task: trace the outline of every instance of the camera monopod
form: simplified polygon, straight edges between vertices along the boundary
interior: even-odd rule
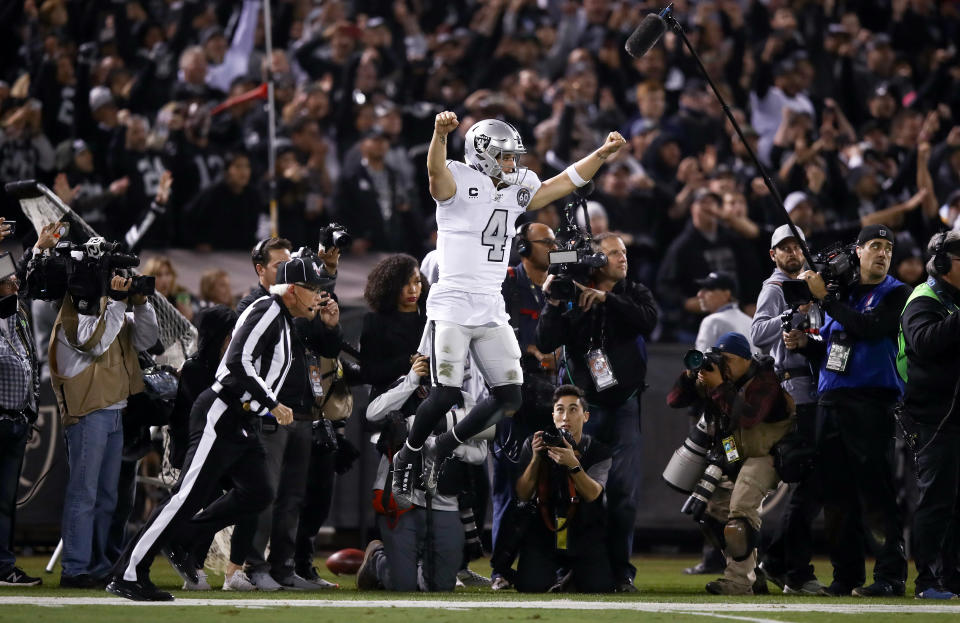
[[[781,212],[786,223],[800,246],[807,264],[812,267],[814,262],[806,243],[789,217],[780,194],[769,175],[749,144],[731,110],[708,73],[696,51],[686,36],[682,26],[674,16],[672,2],[658,14],[652,13],[647,15],[626,41],[625,50],[632,58],[640,58],[656,44],[666,31],[668,27],[676,33],[695,60],[700,71],[721,105],[723,110],[760,174]]]

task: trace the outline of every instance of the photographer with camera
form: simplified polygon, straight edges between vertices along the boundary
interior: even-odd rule
[[[828,286],[819,272],[808,270],[800,274],[825,312],[819,340],[812,339],[805,333],[793,330],[783,335],[786,348],[820,361],[818,388],[817,445],[826,530],[834,572],[832,584],[824,590],[829,594],[869,597],[903,596],[907,571],[900,511],[896,500],[891,461],[894,432],[893,411],[904,387],[896,368],[897,338],[900,316],[911,290],[888,274],[895,239],[892,231],[884,225],[872,225],[862,228],[854,248],[858,263],[850,262],[850,268],[836,275],[835,264],[825,265],[821,272],[832,276]],[[864,541],[867,534],[876,536],[873,545],[877,560],[874,569],[874,583],[865,587]],[[851,281],[853,286],[838,286]]]
[[[960,314],[956,313],[960,302],[960,231],[935,234],[929,242],[928,280],[915,288],[903,310],[897,363],[901,378],[905,380],[904,411],[917,429],[910,445],[916,456],[920,496],[914,517],[913,548],[918,575],[915,582],[915,596],[924,599],[954,599],[960,591],[960,574],[958,570],[958,544],[953,536],[958,528],[956,510],[960,491],[960,416],[956,407],[960,388],[960,361],[957,356],[960,346]]]
[[[585,397],[592,415],[586,429],[588,433],[612,448],[613,458],[609,481],[606,486],[610,522],[607,534],[609,552],[618,590],[632,591],[635,568],[630,564],[640,476],[640,394],[644,388],[646,369],[645,339],[656,326],[658,311],[651,292],[646,286],[628,279],[626,248],[621,238],[611,232],[595,237],[591,242],[594,251],[606,255],[607,264],[591,271],[591,280],[585,284],[573,282],[580,295],[564,306],[551,288],[557,276],[549,275],[542,286],[548,301],[537,325],[536,346],[544,354],[565,346],[566,357],[562,365],[566,375],[576,386],[586,388]]]
[[[789,395],[782,388],[770,357],[751,354],[750,342],[742,334],[731,332],[721,336],[713,348],[704,353],[691,350],[684,359],[686,370],[681,374],[667,398],[667,404],[674,409],[696,405],[702,408],[710,440],[703,476],[682,510],[699,521],[706,537],[722,549],[727,559],[723,577],[706,584],[707,592],[720,595],[751,595],[756,577],[756,547],[759,541],[760,507],[763,497],[781,481],[771,451],[794,425],[794,405]]]
[[[61,588],[90,588],[103,585],[111,566],[104,549],[117,500],[123,441],[122,413],[130,396],[144,390],[144,383],[137,353],[156,345],[159,333],[155,311],[144,294],[130,294],[132,279],[113,275],[97,297],[79,297],[74,291],[65,294],[54,326],[49,348],[50,376],[65,431],[70,476],[65,493],[61,533],[63,545]],[[44,227],[38,245],[41,250],[54,246],[53,231]],[[75,273],[70,275],[71,287],[81,281]],[[89,257],[95,239],[91,239],[86,248]],[[133,305],[133,313],[127,313],[127,300]],[[87,271],[87,264],[73,270]]]
[[[524,442],[518,467],[523,470],[516,482],[516,494],[521,506],[515,507],[521,517],[516,517],[515,536],[521,538],[516,574],[513,581],[519,592],[548,592],[563,591],[570,587],[579,592],[612,592],[620,584],[612,568],[606,542],[607,515],[603,495],[611,465],[611,450],[583,431],[590,417],[584,392],[574,385],[562,385],[554,392],[553,429],[537,431]]]
[[[771,236],[770,256],[775,265],[774,273],[763,283],[749,335],[755,344],[773,357],[775,369],[783,380],[782,387],[793,398],[797,414],[797,431],[811,448],[816,444],[816,409],[817,401],[816,378],[810,361],[799,352],[787,350],[784,341],[784,331],[805,331],[811,324],[811,317],[820,317],[808,294],[803,301],[793,300],[791,286],[805,284],[796,281],[804,267],[802,244],[806,239],[801,229],[799,241],[788,225],[780,225]],[[815,475],[809,474],[792,488],[786,510],[772,542],[765,550],[761,567],[767,578],[788,594],[819,594],[823,587],[816,579],[812,563],[812,524],[822,506]]]
[[[39,364],[28,317],[18,298],[19,285],[15,265],[9,253],[0,253],[0,586],[36,586],[42,583],[41,578],[29,576],[15,565],[16,559],[12,551],[19,480],[24,455],[31,428],[37,417],[39,386]],[[0,238],[4,232],[2,219],[0,221]]]
[[[392,463],[395,454],[403,445],[417,408],[432,390],[429,384],[430,358],[415,352],[409,373],[398,379],[367,406],[366,421],[379,425],[382,430],[372,437],[381,456],[374,484],[373,504],[382,541],[374,540],[368,544],[362,565],[357,574],[357,589],[362,590],[383,589],[393,591],[454,591],[465,550],[476,552],[472,558],[481,556],[482,552],[473,512],[472,495],[467,466],[486,464],[487,441],[473,438],[455,448],[439,479],[436,494],[432,495],[421,485],[415,489],[412,508],[399,508],[391,493]],[[448,429],[464,418],[475,401],[467,392],[462,392],[461,404],[453,407],[431,436]],[[432,446],[423,451],[433,452]]]
[[[261,439],[266,454],[267,480],[277,493],[275,500],[259,514],[254,535],[238,530],[233,535],[232,548],[248,551],[245,567],[250,581],[260,590],[315,590],[335,586],[318,576],[305,578],[297,574],[292,562],[296,550],[298,522],[308,480],[313,437],[314,406],[322,397],[322,390],[313,384],[311,368],[319,369],[319,357],[335,358],[339,354],[342,342],[338,304],[331,294],[334,285],[341,248],[332,243],[328,249],[313,258],[309,249],[298,250],[298,256],[318,286],[318,303],[313,309],[314,315],[294,319],[290,356],[290,370],[278,393],[278,400],[293,410],[293,422],[288,426],[264,424]],[[290,260],[292,245],[285,238],[262,239],[253,250],[251,258],[260,284],[237,305],[241,315],[247,307],[268,294],[275,281],[277,263]],[[237,590],[249,589],[241,573],[230,585]],[[232,580],[238,569],[232,561],[227,570],[228,580]],[[269,558],[264,556],[269,541]],[[238,542],[248,540],[253,547]]]

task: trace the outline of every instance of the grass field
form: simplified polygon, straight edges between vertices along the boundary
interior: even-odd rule
[[[158,586],[173,591],[178,601],[163,605],[143,605],[116,599],[103,591],[58,589],[59,568],[52,574],[43,574],[44,558],[21,558],[19,564],[30,574],[43,576],[44,586],[31,589],[0,588],[0,622],[148,622],[267,621],[271,623],[327,621],[405,623],[424,620],[457,623],[483,623],[494,621],[657,621],[676,623],[713,619],[764,622],[805,622],[840,621],[852,623],[960,621],[960,602],[924,603],[910,598],[878,600],[787,597],[779,594],[749,597],[718,597],[705,594],[703,587],[710,576],[684,576],[680,570],[696,561],[690,558],[641,557],[636,559],[638,593],[626,595],[521,595],[512,591],[495,593],[487,589],[458,589],[454,594],[396,594],[381,592],[357,592],[353,576],[336,577],[322,569],[326,578],[340,583],[340,590],[305,593],[289,592],[236,594],[216,590],[204,593],[179,591],[180,581],[165,560],[157,560],[151,575]],[[821,580],[828,580],[829,563],[816,560]],[[485,574],[489,572],[487,560],[475,561],[473,569]],[[210,574],[211,585],[219,587],[223,577]],[[912,595],[912,577],[908,585],[908,595]]]

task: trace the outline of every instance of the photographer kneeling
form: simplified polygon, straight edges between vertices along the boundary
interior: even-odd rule
[[[564,590],[570,586],[581,592],[612,592],[617,586],[606,546],[606,517],[603,494],[611,464],[611,454],[608,448],[582,432],[590,416],[582,390],[573,385],[562,385],[554,392],[553,431],[539,431],[527,439],[522,450],[518,467],[524,470],[515,485],[519,502],[535,502],[525,508],[530,512],[519,553],[518,567],[514,583],[519,592],[538,592]]]
[[[585,400],[592,415],[585,431],[612,449],[612,465],[606,490],[610,521],[607,533],[607,547],[619,591],[636,591],[633,582],[636,571],[630,561],[640,485],[641,458],[640,395],[644,388],[647,358],[644,340],[657,325],[658,311],[649,288],[627,278],[627,254],[622,238],[612,233],[603,233],[592,240],[593,252],[606,255],[607,265],[592,270],[590,282],[583,284],[566,282],[577,294],[563,306],[551,286],[561,286],[553,274],[542,284],[547,301],[536,330],[536,347],[544,354],[565,345],[567,355],[561,366],[566,368],[565,375],[578,387],[584,388]]]
[[[667,398],[668,405],[673,408],[683,408],[696,404],[701,404],[713,443],[707,455],[708,464],[703,476],[683,510],[700,522],[707,538],[715,542],[724,551],[727,561],[724,577],[706,584],[707,593],[723,595],[750,595],[756,578],[756,547],[759,540],[761,501],[780,481],[771,450],[795,425],[793,399],[782,389],[770,356],[752,356],[749,342],[742,334],[730,332],[721,336],[712,350],[692,360],[689,353],[684,362],[688,369],[681,374]]]

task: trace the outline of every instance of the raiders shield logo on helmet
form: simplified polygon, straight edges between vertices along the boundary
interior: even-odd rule
[[[491,141],[491,137],[484,134],[478,134],[474,139],[474,147],[476,151],[481,153],[485,153]]]
[[[517,198],[517,202],[520,207],[527,207],[531,199],[531,195],[529,189],[522,187],[518,190]]]

